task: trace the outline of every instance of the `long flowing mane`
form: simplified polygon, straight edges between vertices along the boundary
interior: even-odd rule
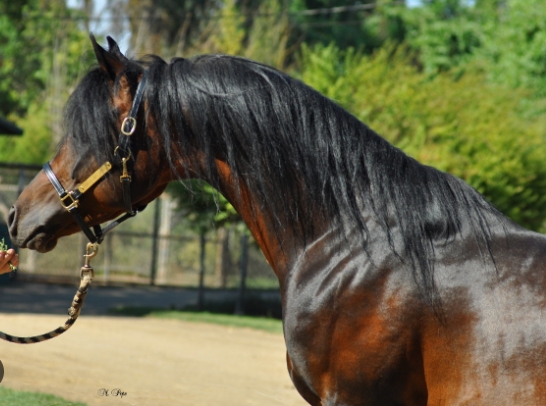
[[[134,76],[147,69],[148,83],[145,96],[149,114],[158,127],[171,165],[181,162],[194,169],[200,168],[200,175],[216,187],[220,182],[215,159],[224,160],[232,170],[234,182],[244,181],[255,197],[261,212],[270,213],[276,231],[289,229],[301,239],[309,238],[317,221],[330,221],[339,226],[350,224],[360,231],[364,247],[369,237],[365,214],[379,224],[394,251],[393,233],[400,233],[405,245],[396,253],[408,261],[427,291],[433,289],[434,243],[454,238],[467,223],[485,248],[489,247],[490,219],[503,219],[502,215],[476,191],[457,178],[421,164],[394,147],[341,107],[301,82],[267,66],[241,58],[221,55],[206,55],[189,59],[177,58],[167,63],[155,55],[144,61],[132,61],[127,73]],[[67,134],[93,134],[77,138],[95,151],[103,151],[105,139],[94,134],[109,134],[107,142],[115,142],[115,111],[108,107],[107,78],[96,68],[89,73],[71,99],[67,109]],[[89,93],[96,96],[93,100],[104,100],[82,109],[81,98],[90,98]]]

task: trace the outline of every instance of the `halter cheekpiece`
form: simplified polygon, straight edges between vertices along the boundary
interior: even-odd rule
[[[130,191],[131,178],[128,167],[129,162],[133,156],[131,148],[131,138],[136,129],[137,123],[136,117],[142,100],[146,83],[146,70],[137,88],[131,109],[127,117],[123,120],[118,140],[118,146],[114,149],[114,154],[121,166],[122,172],[120,179],[122,186],[123,199],[126,213],[103,228],[99,225],[91,227],[85,221],[79,210],[79,200],[82,195],[105,176],[114,167],[108,160],[74,190],[67,191],[54,173],[49,162],[44,164],[43,169],[58,195],[62,206],[72,215],[91,243],[101,243],[104,238],[105,234],[124,221],[142,211],[146,206],[140,207],[134,210],[132,206]]]

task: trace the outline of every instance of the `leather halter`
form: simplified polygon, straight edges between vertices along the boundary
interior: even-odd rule
[[[108,224],[104,229],[99,225],[93,226],[93,230],[87,224],[78,209],[80,197],[96,183],[101,180],[114,166],[108,161],[100,167],[74,190],[68,191],[64,188],[59,180],[53,171],[49,162],[44,164],[43,169],[58,195],[62,206],[72,215],[91,243],[101,243],[105,234],[124,221],[134,216],[139,212],[143,210],[146,206],[138,207],[135,211],[133,208],[130,193],[130,189],[131,177],[128,170],[128,163],[133,156],[131,146],[131,137],[136,129],[137,122],[136,117],[143,97],[146,81],[146,73],[145,71],[138,86],[129,115],[123,120],[120,133],[118,139],[118,146],[115,148],[114,153],[122,167],[122,174],[119,179],[122,185],[123,199],[126,213],[117,219]]]

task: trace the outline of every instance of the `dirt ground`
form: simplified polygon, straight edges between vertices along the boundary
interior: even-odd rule
[[[21,345],[0,341],[0,359],[4,366],[5,374],[1,386],[17,389],[51,393],[69,400],[84,402],[90,405],[173,405],[220,406],[271,405],[302,406],[306,405],[294,388],[287,373],[283,336],[254,330],[170,320],[92,316],[82,315],[73,327],[63,335],[44,343]],[[0,314],[0,330],[13,335],[33,335],[52,330],[64,322],[65,316],[26,314]]]

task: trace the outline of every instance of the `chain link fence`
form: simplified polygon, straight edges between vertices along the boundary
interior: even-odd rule
[[[202,236],[191,231],[181,213],[176,210],[176,202],[167,194],[163,194],[138,215],[124,223],[107,235],[92,263],[96,274],[94,283],[105,284],[150,284],[164,286],[198,287],[201,279],[205,288],[235,288],[240,286],[241,274],[246,275],[245,286],[250,289],[278,289],[278,281],[258,247],[235,228],[219,228]],[[53,251],[43,254],[25,249],[18,250],[20,262],[16,277],[27,280],[44,280],[63,283],[78,279],[87,240],[83,232],[71,236],[61,238]],[[6,163],[0,163],[0,236],[10,245],[6,224],[9,209],[23,189],[31,181],[41,168],[37,166]]]

